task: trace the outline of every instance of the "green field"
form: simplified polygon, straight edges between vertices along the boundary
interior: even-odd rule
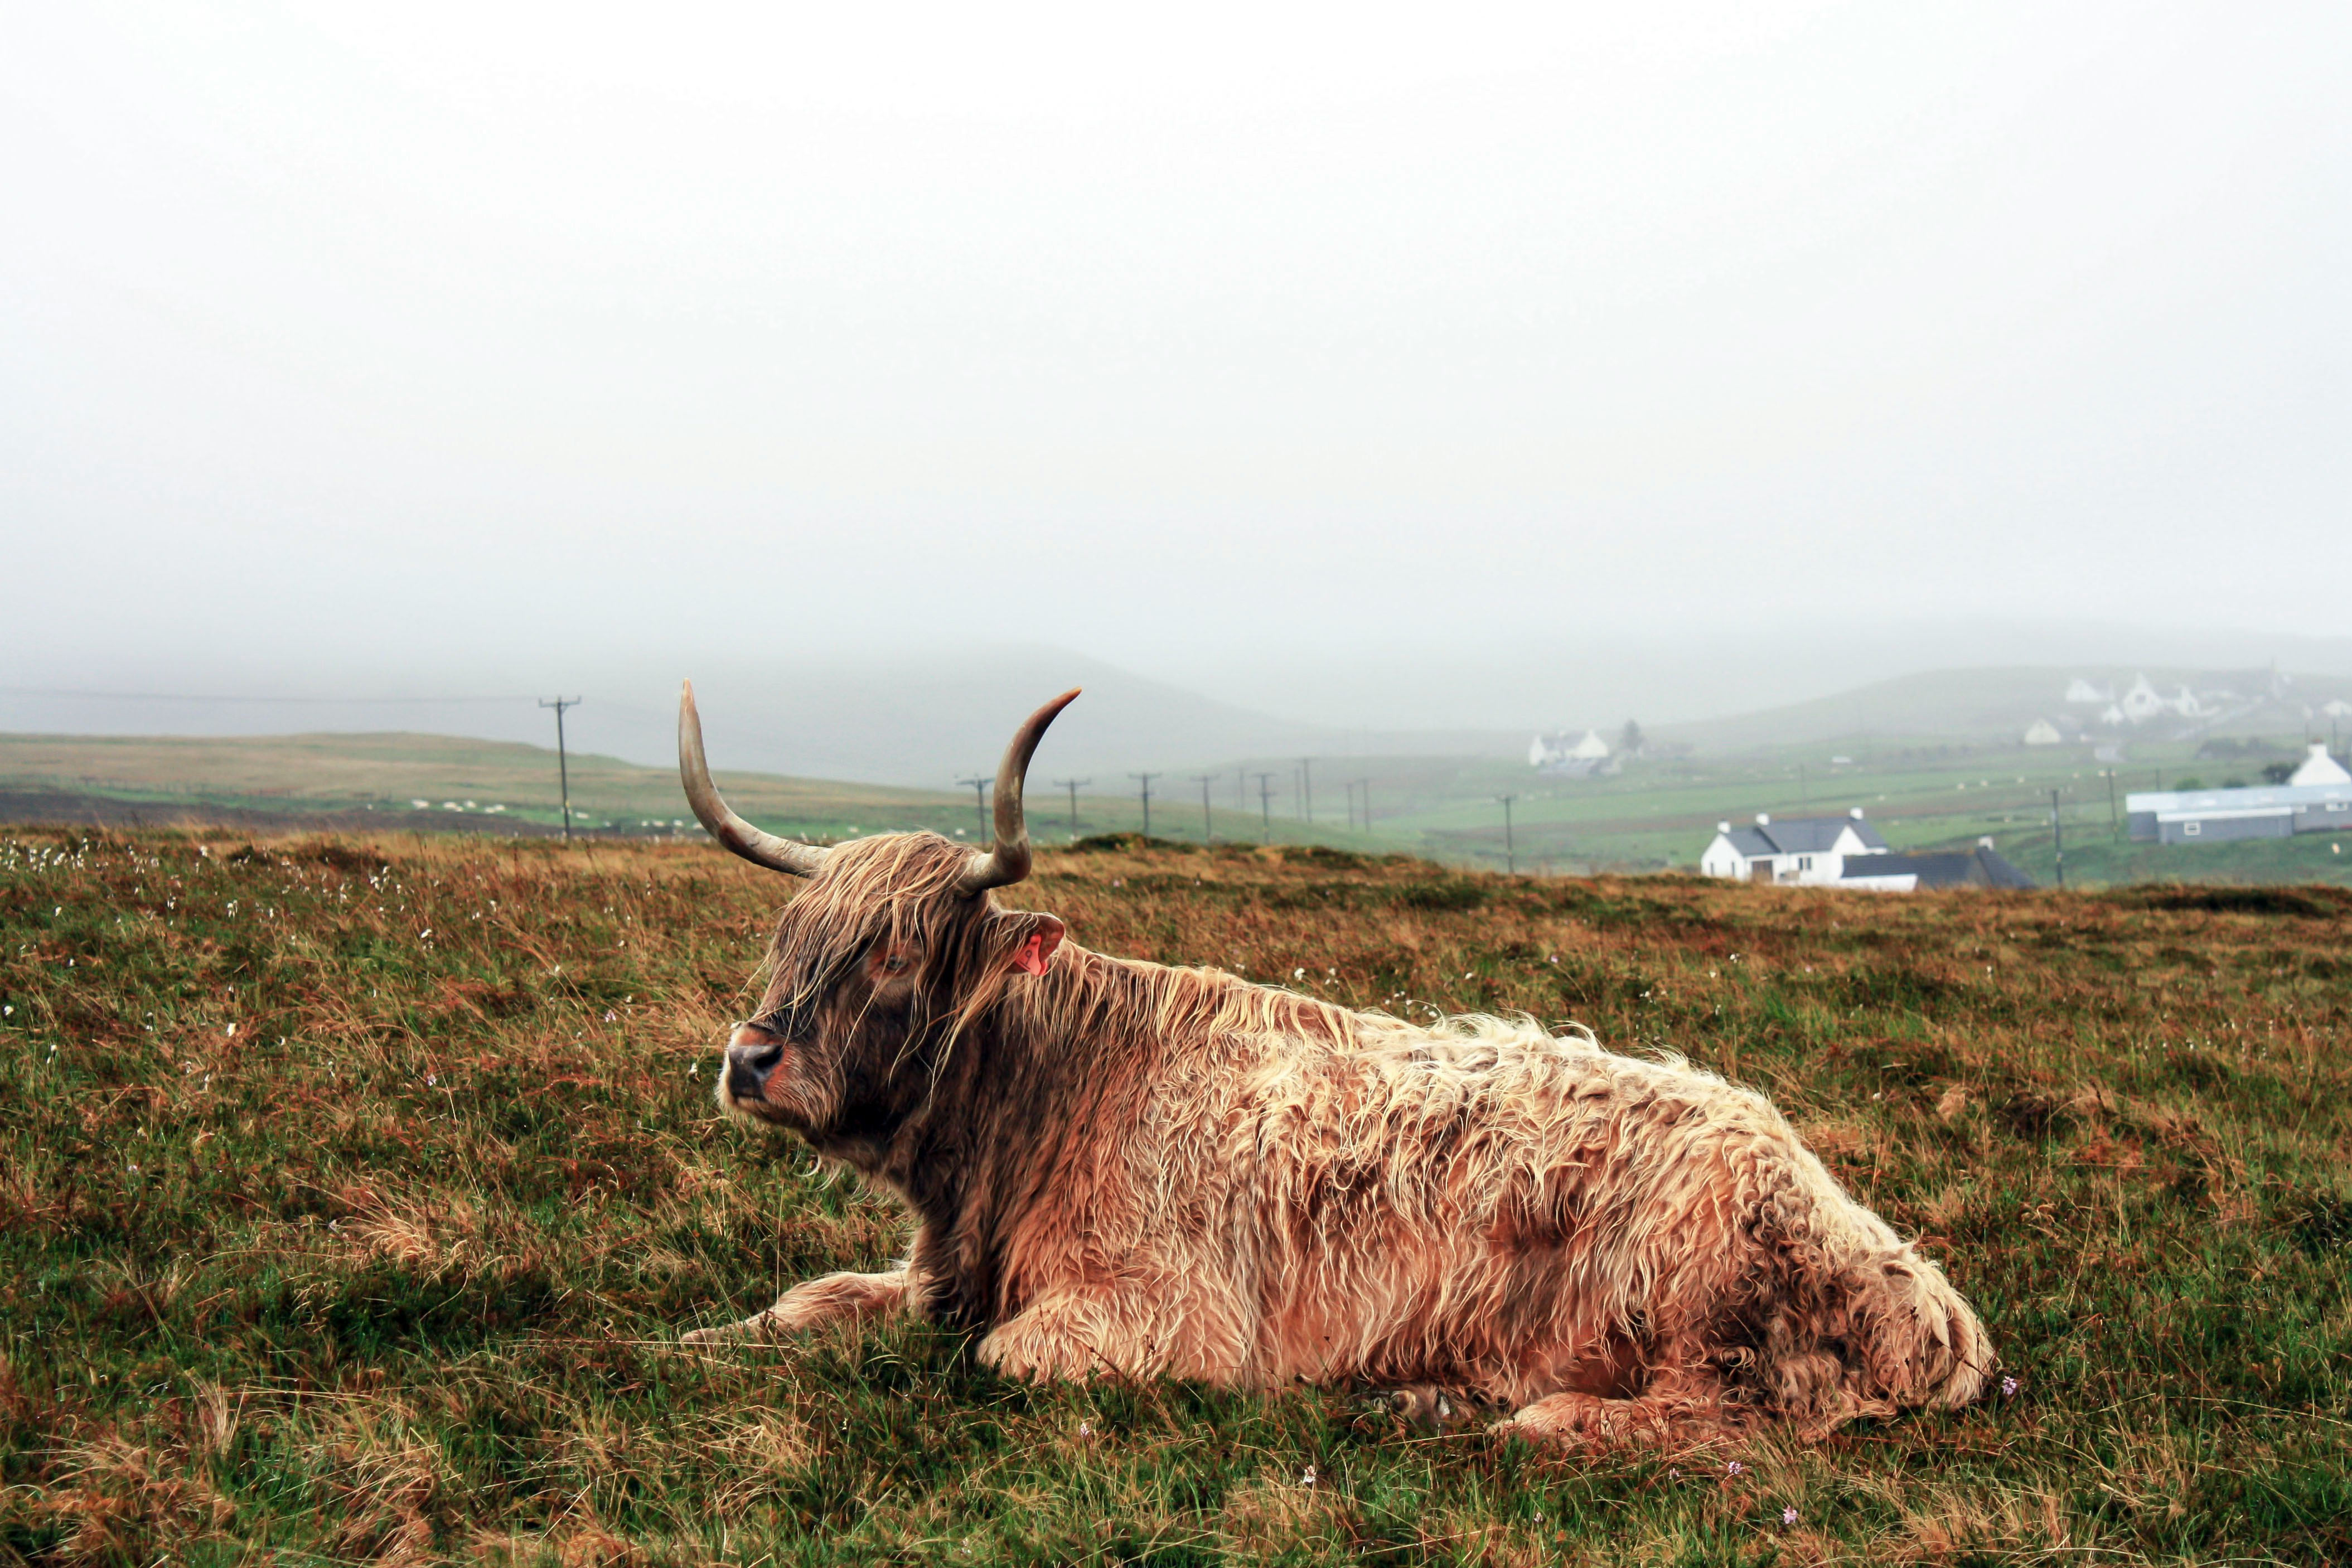
[[[1312,809],[1290,782],[1296,759],[1222,766],[1204,823],[1199,789],[1180,772],[1151,803],[1151,835],[1181,841],[1317,843],[1370,852],[1404,852],[1461,867],[1557,875],[1692,868],[1719,821],[1865,811],[1897,848],[1959,847],[1986,836],[2032,875],[2047,877],[2051,790],[2058,791],[2075,882],[2317,880],[2352,885],[2352,861],[2326,840],[2158,849],[2118,843],[2122,795],[2192,775],[2216,785],[2241,775],[2259,781],[2259,761],[2201,761],[2189,742],[2140,744],[2113,773],[2082,747],[2032,748],[1920,738],[1828,742],[1722,756],[1687,755],[1637,759],[1614,776],[1579,780],[1545,777],[1514,760],[1342,756],[1314,761]],[[0,736],[0,814],[19,819],[131,825],[212,821],[281,829],[301,826],[547,833],[560,821],[555,753],[536,746],[398,734],[219,740]],[[738,810],[770,831],[824,839],[920,826],[976,838],[983,830],[971,795],[753,773],[721,773],[719,783]],[[673,770],[577,755],[570,760],[577,825],[590,831],[643,837],[693,831]],[[1081,795],[1073,822],[1066,795],[1033,791],[1033,828],[1045,843],[1144,827],[1137,796]],[[1234,804],[1260,771],[1276,774],[1273,801]],[[1507,844],[1500,796],[1515,795]]]
[[[1138,957],[1213,962],[1360,1005],[1385,998],[1584,1020],[1618,1050],[1671,1049],[1771,1094],[1843,1181],[1939,1259],[1983,1312],[2016,1391],[1959,1414],[1856,1425],[1813,1447],[1778,1437],[1682,1453],[1587,1455],[1411,1429],[1348,1389],[1249,1394],[1174,1384],[1021,1386],[981,1369],[961,1336],[902,1321],[767,1349],[686,1353],[675,1333],[764,1305],[784,1280],[888,1259],[907,1238],[892,1200],[718,1116],[707,1092],[720,1033],[752,1000],[761,934],[786,885],[702,847],[391,836],[264,839],[17,832],[0,840],[0,1559],[45,1563],[2341,1563],[2352,1555],[2351,898],[2332,889],[2168,889],[1870,900],[1677,879],[1517,879],[1311,850],[1050,850],[1010,901],[1060,911],[1084,944]]]

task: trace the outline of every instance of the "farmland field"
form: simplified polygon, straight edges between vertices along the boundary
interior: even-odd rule
[[[701,847],[384,837],[243,838],[13,830],[0,852],[0,1559],[48,1563],[2336,1563],[2352,1556],[2352,896],[2332,888],[2180,888],[1873,899],[1671,879],[1522,879],[1322,850],[1101,845],[1048,853],[1006,902],[1057,910],[1084,945],[1134,957],[1213,963],[1349,1003],[1580,1019],[1620,1051],[1672,1051],[1770,1094],[1844,1182],[1940,1260],[1987,1318],[2012,1390],[1964,1413],[1855,1425],[1812,1447],[1777,1437],[1683,1453],[1588,1455],[1412,1429],[1349,1389],[1240,1394],[1172,1384],[1029,1387],[993,1377],[958,1334],[899,1321],[761,1349],[685,1352],[678,1330],[743,1314],[795,1277],[883,1263],[906,1239],[891,1201],[718,1115],[708,1095],[716,1043],[755,995],[754,963],[784,883]]]
[[[2214,784],[2259,773],[2261,757],[2300,754],[2284,740],[2249,762],[2200,762],[2193,742],[2142,742],[2114,777],[2081,747],[2040,748],[1916,737],[1857,739],[1730,754],[1643,757],[1612,775],[1571,780],[1537,773],[1518,759],[1459,757],[1314,758],[1314,788],[1301,792],[1296,758],[1219,765],[1206,814],[1191,769],[1162,779],[1148,820],[1154,836],[1187,841],[1314,843],[1372,853],[1410,853],[1459,867],[1555,874],[1694,869],[1718,820],[1837,814],[1862,807],[1897,849],[1968,847],[1984,836],[2038,880],[2052,880],[2050,792],[2059,793],[2071,881],[2084,886],[2148,880],[2352,883],[2341,835],[2161,848],[2121,840],[2122,795],[2202,772]],[[414,829],[543,836],[559,823],[556,756],[551,749],[444,736],[399,734],[224,738],[0,735],[0,819],[127,827],[227,824],[247,831]],[[984,832],[971,795],[732,772],[719,780],[737,809],[768,831],[822,839],[916,827],[969,836]],[[609,837],[696,833],[672,769],[575,753],[570,775],[578,826]],[[1045,843],[1144,828],[1147,819],[1135,795],[1062,794],[1033,789],[1033,829]],[[1514,797],[1513,833],[1507,835],[1499,795]]]

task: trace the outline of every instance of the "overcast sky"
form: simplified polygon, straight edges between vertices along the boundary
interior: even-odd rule
[[[2340,5],[1824,5],[1006,8],[1,4],[0,22],[0,525],[6,532],[5,683],[152,689],[528,689],[643,667],[652,690],[688,669],[906,643],[1052,642],[1174,681],[1297,712],[1317,672],[1643,639],[1763,648],[1823,626],[1870,632],[1969,620],[2344,636],[2352,467],[2351,9]]]

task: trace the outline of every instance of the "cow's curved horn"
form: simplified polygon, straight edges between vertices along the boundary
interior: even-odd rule
[[[733,812],[716,791],[706,764],[701,728],[690,681],[684,683],[679,713],[679,766],[684,791],[695,816],[719,844],[740,857],[761,866],[800,877],[814,876],[831,850],[790,840],[761,831]]]
[[[1045,730],[1063,709],[1081,694],[1076,688],[1039,708],[1019,729],[1003,755],[995,782],[994,847],[987,852],[975,851],[958,889],[968,896],[1021,881],[1030,873],[1032,858],[1023,806],[1023,792],[1029,763]]]

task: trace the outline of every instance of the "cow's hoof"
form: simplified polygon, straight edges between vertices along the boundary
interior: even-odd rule
[[[762,1313],[751,1318],[727,1324],[710,1326],[688,1331],[678,1336],[681,1346],[701,1348],[748,1342],[765,1342],[774,1338],[770,1314]]]
[[[1373,1406],[1393,1414],[1411,1426],[1425,1431],[1441,1432],[1458,1429],[1475,1419],[1478,1412],[1475,1402],[1455,1391],[1433,1385],[1408,1385],[1381,1393],[1370,1400]]]

